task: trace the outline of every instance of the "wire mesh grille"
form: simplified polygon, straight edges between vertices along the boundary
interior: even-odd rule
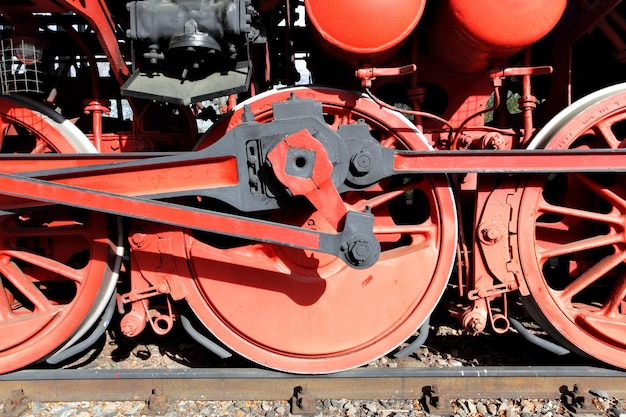
[[[10,39],[0,40],[0,81],[2,94],[5,95],[18,92],[41,93],[42,83],[42,74],[39,68],[42,52],[42,48],[33,43],[23,39]]]

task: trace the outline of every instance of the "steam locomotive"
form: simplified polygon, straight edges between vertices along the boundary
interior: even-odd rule
[[[330,373],[363,365],[389,353],[415,350],[414,334],[426,334],[431,314],[446,292],[446,306],[468,333],[522,331],[516,317],[522,309],[566,349],[626,369],[626,189],[623,141],[626,136],[626,13],[620,0],[342,0],[3,0],[0,4],[0,151],[0,372],[7,373],[36,363],[61,364],[93,345],[109,326],[131,339],[147,330],[166,337],[177,325],[220,358],[237,354],[266,367],[294,373]]]

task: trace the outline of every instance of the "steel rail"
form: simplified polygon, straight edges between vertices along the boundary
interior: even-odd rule
[[[0,400],[6,401],[14,390],[22,390],[29,400],[43,402],[72,401],[128,401],[147,400],[156,389],[170,401],[189,400],[205,401],[264,400],[287,400],[293,396],[295,390],[301,388],[314,399],[358,399],[419,400],[430,405],[432,412],[439,413],[448,409],[451,399],[508,398],[538,398],[577,402],[590,412],[593,395],[590,391],[603,391],[616,398],[626,398],[626,372],[595,367],[549,367],[530,366],[524,367],[402,368],[364,368],[328,375],[296,375],[258,369],[104,370],[24,370],[0,376]]]

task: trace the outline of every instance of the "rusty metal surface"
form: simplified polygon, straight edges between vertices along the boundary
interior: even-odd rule
[[[494,367],[464,368],[362,369],[322,376],[307,376],[252,369],[123,370],[86,371],[78,370],[28,370],[0,376],[0,400],[5,402],[17,388],[34,401],[85,401],[106,400],[110,401],[147,400],[157,391],[171,400],[265,400],[290,399],[296,387],[302,387],[311,398],[384,399],[429,399],[436,397],[443,410],[453,398],[541,398],[582,397],[588,405],[592,397],[589,390],[602,390],[617,398],[626,398],[626,372],[591,367]]]

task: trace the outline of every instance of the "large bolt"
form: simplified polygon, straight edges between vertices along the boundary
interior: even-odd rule
[[[353,244],[349,250],[349,254],[350,258],[356,262],[357,264],[361,264],[369,258],[371,253],[370,247],[368,242],[364,241],[358,241]]]
[[[147,401],[147,406],[151,413],[158,415],[165,414],[168,408],[168,403],[164,393],[160,388],[154,388],[152,392]]]
[[[493,245],[497,243],[502,239],[503,235],[501,228],[497,224],[493,223],[487,223],[479,226],[479,238],[481,242],[487,245]]]
[[[370,242],[363,237],[355,236],[350,240],[342,245],[341,250],[345,252],[345,255],[348,262],[356,267],[361,267],[366,265],[372,261],[372,257],[375,256],[375,251]]]
[[[496,226],[490,226],[485,229],[482,231],[484,239],[490,242],[497,243],[501,238],[501,234],[499,230]]]
[[[27,408],[26,401],[27,397],[24,393],[23,389],[19,388],[11,390],[11,395],[4,403],[4,411],[3,415],[9,416],[14,415],[18,416],[22,414]]]
[[[360,152],[353,156],[351,160],[351,164],[356,173],[363,174],[367,174],[371,170],[373,163],[373,156],[369,150],[363,148]]]
[[[467,134],[461,134],[458,141],[459,145],[459,149],[469,149],[473,142],[473,137]]]
[[[471,333],[476,334],[481,332],[484,328],[484,324],[480,322],[480,320],[476,318],[472,318],[467,324],[467,330]]]
[[[497,150],[504,149],[506,145],[506,142],[503,136],[498,133],[489,133],[483,137],[483,141],[485,148]]]
[[[137,248],[141,248],[147,244],[147,235],[144,231],[140,230],[136,230],[131,236],[130,238],[130,242],[133,246]]]

